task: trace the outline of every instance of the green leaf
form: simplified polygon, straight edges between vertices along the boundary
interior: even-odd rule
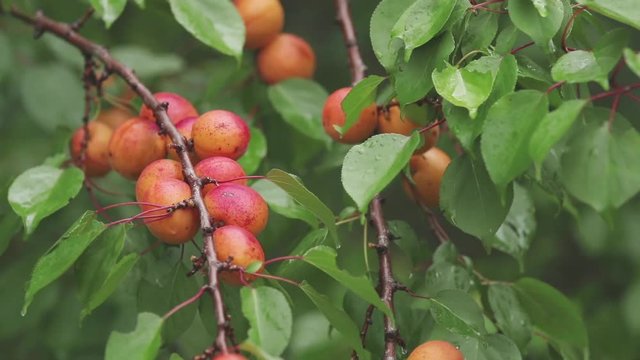
[[[528,0],[520,0],[510,2],[508,7],[510,19],[517,28],[529,36],[540,46],[547,48],[547,42],[558,32],[562,24],[563,18],[563,6],[561,0],[538,0],[545,2],[547,12],[546,16],[542,16],[532,1]]]
[[[104,22],[108,29],[123,12],[127,2],[127,0],[89,0],[92,6],[96,11]]]
[[[520,77],[534,79],[543,82],[552,84],[553,80],[548,69],[544,68],[539,64],[530,58],[519,53],[516,56],[519,65],[518,70],[518,76]]]
[[[586,100],[566,100],[556,109],[546,114],[538,125],[529,142],[529,152],[532,159],[540,166],[554,145],[563,138],[578,117],[587,102]]]
[[[521,305],[530,318],[533,325],[551,338],[553,342],[567,343],[581,350],[586,350],[588,345],[587,331],[584,322],[575,305],[559,291],[553,287],[541,281],[531,278],[522,278],[515,283],[514,288]]]
[[[263,349],[258,346],[249,340],[246,340],[237,346],[241,350],[249,353],[253,355],[258,360],[284,360],[278,356],[274,356],[268,353]]]
[[[76,278],[77,277],[79,297],[83,304],[87,305],[89,299],[101,288],[117,261],[123,249],[126,237],[127,225],[123,224],[109,228],[101,234],[99,238],[90,246],[78,260],[75,267]]]
[[[443,290],[455,289],[467,292],[471,285],[471,277],[468,270],[461,266],[447,262],[439,262],[430,266],[426,273],[425,284],[425,289],[429,295],[433,296]]]
[[[99,289],[91,294],[81,312],[81,319],[87,316],[95,309],[107,300],[110,295],[114,292],[129,272],[136,264],[140,257],[137,253],[131,253],[120,259],[111,270]]]
[[[185,66],[183,59],[177,55],[172,53],[154,53],[143,47],[128,45],[114,47],[111,51],[112,56],[125,64],[135,70],[137,76],[141,78],[150,78],[177,74],[184,70]]]
[[[60,64],[54,65],[43,65],[30,67],[20,78],[20,93],[23,106],[31,118],[43,129],[50,132],[60,126],[64,126],[72,128],[80,125],[83,112],[83,102],[84,94],[81,82],[78,78],[78,75],[65,66]]]
[[[411,58],[407,63],[399,62],[392,72],[394,88],[397,94],[397,99],[401,106],[415,102],[423,98],[433,87],[433,82],[431,77],[431,73],[445,62],[453,51],[455,46],[453,37],[450,32],[445,32],[427,44],[416,49]]]
[[[106,229],[105,225],[96,220],[96,216],[95,212],[87,211],[69,228],[37,262],[34,267],[31,277],[27,284],[27,288],[24,303],[22,310],[22,315],[26,314],[28,308],[36,294],[42,289],[57,279],[69,269],[91,243],[94,240]]]
[[[494,235],[482,240],[487,244],[514,257],[522,265],[524,256],[529,247],[536,228],[535,207],[532,199],[528,191],[523,187],[515,183],[514,190],[513,202],[505,220],[500,226]]]
[[[31,234],[42,220],[67,205],[70,199],[74,198],[82,187],[84,176],[83,172],[74,166],[64,170],[48,165],[40,165],[24,172],[16,178],[9,189],[8,200],[13,210],[22,218],[25,227],[26,235]]]
[[[621,58],[624,47],[627,45],[629,38],[629,32],[625,29],[620,28],[605,32],[598,41],[594,49],[594,54],[597,61],[604,74],[608,74],[617,64]]]
[[[371,357],[369,353],[363,348],[360,338],[359,329],[348,314],[345,313],[344,310],[332,304],[328,297],[320,293],[304,280],[299,287],[309,298],[314,304],[324,315],[335,329],[341,333],[350,346],[357,352],[360,359],[370,359]]]
[[[338,240],[337,229],[335,225],[335,216],[331,210],[314,194],[307,189],[297,177],[278,169],[272,169],[266,175],[268,179],[288,193],[296,201],[315,215],[327,228],[331,236],[337,244]]]
[[[489,334],[479,338],[473,337],[465,337],[460,344],[460,349],[463,353],[465,357],[464,360],[493,360],[497,359],[506,360],[521,360],[522,356],[516,345],[511,339],[501,334]]]
[[[447,241],[439,245],[436,249],[432,256],[434,264],[447,263],[456,264],[458,263],[458,259],[460,255],[456,248],[455,244],[451,241]]]
[[[327,228],[321,228],[313,230],[304,236],[304,238],[298,242],[295,248],[289,254],[289,256],[302,256],[310,249],[317,246],[325,244],[328,233]],[[303,264],[299,261],[291,260],[283,261],[278,268],[276,273],[283,277],[287,277],[291,274],[295,274],[297,271],[299,266]]]
[[[464,54],[474,50],[485,49],[492,43],[496,35],[498,28],[498,21],[499,15],[488,11],[481,11],[476,14],[471,15],[464,35],[462,39],[461,49]]]
[[[341,106],[346,116],[346,119],[344,124],[338,131],[342,134],[346,133],[358,120],[363,110],[375,102],[377,87],[386,79],[383,77],[375,75],[371,75],[358,82],[349,92],[343,100]]]
[[[632,26],[639,30],[640,30],[640,10],[635,0],[579,0],[578,2],[589,7],[589,9],[600,13],[603,15],[625,24]]]
[[[391,182],[407,163],[420,142],[421,135],[415,131],[410,137],[397,134],[382,134],[376,135],[359,144],[352,147],[344,158],[341,174],[343,187],[354,201],[361,212],[365,214],[370,201]]]
[[[544,93],[533,90],[523,90],[503,96],[491,106],[485,122],[481,142],[482,154],[491,178],[499,189],[503,189],[514,179],[528,169],[532,160],[529,154],[529,145],[530,137],[536,127],[547,113],[548,105],[548,99]]]
[[[260,193],[269,206],[270,210],[288,218],[297,219],[304,221],[313,227],[318,227],[319,224],[317,219],[314,214],[304,207],[300,205],[286,192],[272,182],[267,180],[259,180],[250,186]]]
[[[632,50],[633,49],[625,48],[623,52],[626,63],[629,68],[636,76],[640,77],[640,53],[637,53]]]
[[[271,355],[281,355],[287,346],[291,337],[292,327],[292,312],[288,302],[283,294],[276,289],[264,286],[257,287],[244,287],[241,289],[242,307],[242,312],[252,326],[248,332],[248,337],[250,341],[263,349]]]
[[[466,154],[455,159],[448,167],[442,180],[440,195],[441,206],[448,220],[463,231],[482,239],[496,232],[506,217],[513,198],[511,188],[508,188],[506,196],[502,199],[495,185],[491,180],[480,157],[473,158]]]
[[[394,239],[394,243],[413,259],[415,264],[422,260],[423,254],[421,248],[421,241],[412,227],[407,222],[399,220],[391,220],[387,222],[389,230]]]
[[[640,135],[618,112],[610,130],[607,120],[611,114],[608,109],[594,108],[584,112],[588,123],[581,126],[568,142],[566,151],[561,158],[561,179],[569,193],[600,212],[619,207],[640,191],[640,164],[637,160],[638,149],[640,149]]]
[[[171,10],[176,20],[190,33],[198,40],[224,54],[235,57],[238,61],[241,59],[245,38],[245,28],[242,19],[233,4],[227,0],[168,0],[171,6]]]
[[[482,58],[469,63],[465,68],[458,68],[447,63],[446,68],[441,71],[435,70],[432,74],[433,83],[437,92],[446,100],[457,106],[463,107],[469,110],[469,114],[472,119],[476,117],[478,107],[487,100],[491,92],[496,74],[495,70],[478,66]]]
[[[391,37],[398,38],[404,42],[405,56],[405,61],[409,60],[412,51],[422,45],[426,43],[442,30],[450,16],[456,4],[456,0],[413,0],[404,10],[391,29]],[[395,0],[382,0],[385,1],[397,1]]]
[[[326,142],[330,141],[330,139],[324,130],[322,124],[322,115],[323,105],[328,95],[325,89],[317,83],[311,80],[294,78],[280,82],[268,88],[268,96],[275,109],[287,123],[303,134],[310,138]]]
[[[605,88],[608,88],[608,82],[605,71],[599,65],[593,52],[581,50],[576,50],[563,55],[557,61],[553,66],[551,70],[551,74],[554,82],[565,81],[569,83],[585,83],[591,81],[596,81]]]
[[[169,356],[169,360],[184,360],[184,358],[180,356],[180,355],[176,353],[172,353],[170,357]]]
[[[403,47],[403,42],[391,35],[391,31],[404,12],[415,0],[385,0],[379,2],[371,17],[370,28],[370,36],[373,50],[375,55],[382,66],[387,69],[391,69],[395,66],[398,53]]]
[[[246,153],[237,161],[243,168],[247,174],[252,174],[257,171],[262,161],[267,154],[267,141],[263,131],[258,128],[251,126],[250,129],[251,138]]]
[[[161,331],[163,324],[163,319],[156,315],[151,313],[143,313],[138,314],[136,327],[132,332],[128,333],[112,332],[107,342],[105,357],[106,360],[119,360],[123,359],[136,360],[152,360],[156,358],[161,345]]]
[[[369,303],[373,305],[393,320],[393,313],[381,299],[371,284],[368,278],[363,276],[357,277],[352,275],[345,271],[341,270],[337,267],[336,260],[337,254],[335,250],[326,246],[317,246],[306,252],[304,256],[304,261],[326,273],[337,281],[342,285]]]
[[[530,319],[520,304],[515,292],[512,287],[501,284],[489,285],[488,292],[488,301],[495,318],[498,328],[507,336],[514,341],[519,348],[524,350],[532,339],[532,327]]]
[[[434,297],[430,299],[431,305],[430,311],[434,319],[437,323],[453,333],[470,336],[480,336],[486,333],[482,311],[472,297],[465,292],[460,290],[443,290]]]

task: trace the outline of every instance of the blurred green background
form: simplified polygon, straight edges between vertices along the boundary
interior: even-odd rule
[[[164,279],[180,260],[180,249],[163,247],[147,254],[111,299],[80,323],[79,316],[81,305],[75,295],[73,270],[39,294],[26,317],[20,316],[25,284],[36,261],[81,213],[92,206],[85,192],[63,210],[45,220],[34,234],[25,239],[6,201],[6,191],[13,178],[25,170],[41,163],[46,157],[65,151],[72,130],[80,124],[82,111],[81,55],[74,49],[48,35],[34,42],[32,29],[4,15],[0,19],[0,180],[2,199],[0,207],[0,357],[8,359],[102,359],[106,340],[113,329],[127,331],[133,327],[138,310],[152,308],[140,294],[141,284],[153,284],[161,297]],[[513,258],[499,252],[486,253],[479,242],[448,226],[451,238],[461,252],[471,257],[480,271],[493,279],[514,280],[524,275],[536,277],[559,288],[579,305],[588,325],[592,359],[637,359],[640,354],[640,229],[640,200],[638,196],[606,219],[578,202],[564,207],[536,185],[531,185],[536,205],[537,231],[521,268]],[[256,103],[261,108],[254,122],[267,136],[268,154],[257,173],[262,174],[274,166],[296,174],[337,214],[352,203],[340,186],[340,163],[346,147],[336,146],[328,148],[295,132],[272,110],[265,97],[265,88],[253,75],[252,54],[247,53],[241,67],[195,40],[174,21],[166,1],[148,0],[146,11],[131,3],[108,32],[99,20],[91,20],[81,33],[107,47],[131,63],[152,91],[175,91],[189,99],[202,111],[225,107],[246,116]],[[319,60],[315,79],[329,92],[350,83],[346,53],[331,1],[283,1],[286,12],[286,31],[300,35],[311,43]],[[324,318],[297,289],[286,288],[294,300],[294,338],[285,355],[285,359],[346,359],[349,351]],[[438,241],[431,235],[424,215],[404,196],[398,180],[384,193],[387,218],[408,221],[419,236],[424,263],[413,263],[398,251],[395,270],[409,283],[422,279],[418,270],[427,266]],[[310,231],[307,225],[273,213],[268,228],[261,237],[268,258],[285,255]],[[214,338],[209,332],[213,319],[205,302],[200,314],[182,335],[172,336],[162,357],[175,351],[187,358],[201,352]],[[352,10],[362,52],[371,73],[384,75],[372,52],[368,37],[369,19],[377,3],[370,0],[351,0]],[[341,266],[357,274],[363,273],[362,228],[356,223],[339,228],[343,246],[339,251]],[[79,0],[51,1],[13,1],[28,13],[41,8],[51,17],[68,22],[80,17],[87,5]],[[97,195],[103,205],[131,198],[133,184],[112,173],[99,184],[125,196]],[[336,300],[345,295],[333,281],[313,270],[301,266],[295,278],[305,278]],[[126,241],[128,251],[140,251],[153,243],[143,227],[135,227]],[[624,101],[620,109],[635,126],[640,129],[637,104]],[[533,343],[527,359],[546,359],[550,356],[539,341]],[[346,297],[345,306],[360,324],[365,308]],[[424,331],[410,330],[402,333],[411,348],[418,344]],[[380,328],[369,336],[370,344],[383,344]],[[242,318],[235,316],[238,337],[242,339]],[[638,32],[629,47],[640,49]],[[451,149],[448,138],[443,135],[440,146]],[[632,76],[626,71],[621,72],[621,83]],[[399,294],[398,307],[410,302]],[[375,268],[375,253],[368,253],[370,263]],[[229,297],[237,296],[237,289],[226,289]],[[197,252],[192,246],[186,246],[187,256]],[[113,213],[118,218],[136,209]],[[434,325],[424,322],[425,330]]]

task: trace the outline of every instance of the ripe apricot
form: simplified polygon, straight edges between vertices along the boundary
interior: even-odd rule
[[[269,84],[274,84],[287,79],[296,77],[305,78],[311,78],[315,72],[316,64],[315,54],[312,48],[304,39],[292,34],[282,33],[275,38],[263,48],[259,52],[257,58],[257,65],[258,71],[263,81]]]
[[[72,136],[70,143],[70,150],[71,156],[75,164],[84,169],[86,175],[90,177],[102,176],[109,172],[111,168],[108,159],[108,145],[113,132],[106,124],[93,121],[88,123],[89,138],[86,149],[83,163],[81,163],[82,147],[85,137],[84,126],[77,129]]]
[[[96,121],[103,123],[109,126],[113,130],[117,129],[119,126],[134,116],[130,111],[123,108],[115,107],[107,109],[101,111],[96,118]]]
[[[166,157],[166,147],[163,139],[159,134],[159,129],[156,123],[140,118],[132,118],[116,129],[112,136],[108,146],[109,152],[109,162],[112,168],[123,176],[129,179],[136,179],[145,167],[153,161]]]
[[[409,136],[413,131],[422,127],[422,126],[414,122],[409,117],[403,117],[398,106],[390,106],[387,112],[381,111],[378,117],[378,131],[381,133],[394,133]],[[414,152],[417,154],[423,153],[434,146],[437,142],[439,135],[439,127],[436,126],[423,133],[424,144]]]
[[[213,234],[213,242],[218,261],[227,261],[231,258],[231,264],[244,268],[257,261],[264,262],[265,258],[264,252],[260,243],[252,233],[239,226],[233,225],[226,225],[215,230]],[[219,276],[225,281],[231,284],[242,284],[240,273],[237,271],[222,271]],[[244,280],[248,282],[254,280],[255,276],[248,274],[244,274]],[[261,268],[258,272],[262,272]]]
[[[247,358],[239,354],[220,354],[213,358],[213,360],[247,360]]]
[[[266,203],[260,194],[248,186],[230,183],[225,183],[208,191],[204,198],[204,202],[210,216],[217,222],[222,222],[225,224],[236,225],[244,228],[256,235],[260,233],[266,226],[269,215],[269,210]]]
[[[246,174],[239,163],[232,159],[224,157],[217,156],[205,159],[196,164],[194,170],[199,177],[208,177],[220,182],[234,179],[246,176]],[[203,191],[203,195],[205,195],[216,186],[213,184],[204,185]],[[237,184],[246,185],[248,181],[245,179],[240,179],[232,182]]]
[[[410,160],[410,169],[415,185],[407,184],[404,188],[410,198],[414,199],[413,194],[416,194],[420,202],[430,207],[439,207],[439,197],[441,181],[446,169],[451,161],[450,157],[443,151],[436,147],[434,147],[421,154],[412,156]],[[413,192],[409,191],[413,188]]]
[[[234,3],[245,25],[246,33],[245,47],[251,49],[256,49],[264,46],[282,31],[284,24],[284,10],[279,0],[235,0]]]
[[[175,126],[179,133],[188,141],[192,141],[192,130],[193,126],[197,119],[194,115],[193,117],[188,117],[178,122]],[[179,161],[180,159],[177,152],[175,148],[172,147],[173,141],[169,136],[165,136],[165,141],[167,148],[169,158],[175,160]],[[196,163],[196,157],[194,152],[190,152],[189,155],[192,163]]]
[[[167,113],[172,122],[176,124],[186,117],[198,116],[198,112],[190,102],[181,96],[177,94],[169,92],[159,92],[154,94],[154,96],[159,103],[168,103]],[[144,104],[140,111],[139,117],[149,120],[156,120],[153,110]]]
[[[192,134],[196,155],[202,159],[214,156],[222,156],[237,159],[245,153],[250,139],[250,134],[248,126],[239,116],[232,112],[223,110],[214,110],[202,114],[196,121],[192,129]]]
[[[432,340],[424,343],[415,348],[409,356],[407,360],[464,360],[463,353],[450,343],[446,341]]]
[[[145,219],[145,223],[147,227],[154,236],[166,243],[173,245],[185,243],[194,237],[199,228],[199,219],[197,210],[194,208],[183,208],[171,212],[167,217],[160,220],[156,219]],[[172,205],[187,199],[191,198],[192,194],[189,185],[181,180],[171,179],[163,179],[154,182],[150,188],[137,200],[164,206]],[[165,210],[159,210],[148,214],[153,216],[166,214]],[[143,211],[154,209],[157,207],[146,205],[141,206]]]
[[[341,104],[343,100],[347,95],[352,87],[346,87],[337,90],[330,94],[324,105],[322,117],[324,130],[330,137],[339,142],[349,144],[353,144],[361,142],[372,135],[378,123],[377,114],[377,108],[374,102],[362,111],[359,118],[347,132],[341,136],[333,126],[344,126],[346,119],[346,115],[342,108]]]
[[[168,159],[161,159],[153,162],[146,166],[136,181],[136,200],[141,201],[145,197],[145,193],[151,189],[156,182],[167,179],[184,180],[183,169],[180,163],[176,161]]]

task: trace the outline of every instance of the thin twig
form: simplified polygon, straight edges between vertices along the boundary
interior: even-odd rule
[[[198,292],[192,297],[177,305],[169,311],[163,316],[163,320],[167,319],[180,310],[191,304],[192,304],[198,300],[207,290],[207,286],[202,286]]]
[[[350,8],[347,0],[335,0],[335,6],[337,10],[337,20],[341,27],[344,38],[345,44],[347,48],[353,86],[365,77],[366,66],[360,54],[356,35],[351,16]]]

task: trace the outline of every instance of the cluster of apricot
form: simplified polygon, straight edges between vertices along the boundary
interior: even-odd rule
[[[360,143],[375,133],[391,133],[408,135],[420,129],[421,125],[401,113],[400,107],[396,104],[381,108],[373,103],[364,109],[355,123],[344,134],[340,134],[336,128],[345,125],[346,115],[341,104],[352,88],[346,87],[334,91],[327,99],[324,105],[322,119],[325,132],[336,141],[348,144]],[[435,146],[439,137],[440,127],[436,126],[423,133],[423,145],[416,150],[409,163],[413,184],[410,179],[403,178],[403,186],[407,194],[411,199],[430,207],[439,207],[439,192],[441,180],[447,167],[451,161],[450,157],[443,151]]]
[[[144,221],[151,233],[163,242],[173,245],[185,243],[196,235],[200,224],[199,214],[193,206],[191,189],[185,180],[181,163],[175,160],[178,156],[170,138],[160,133],[153,111],[144,105],[138,115],[122,122],[115,114],[99,117],[88,124],[89,135],[83,157],[84,127],[79,128],[72,137],[70,147],[73,160],[85,170],[87,176],[102,176],[112,169],[128,179],[136,180],[136,198],[141,207]],[[239,116],[229,111],[215,110],[199,115],[189,101],[174,93],[156,93],[155,97],[161,103],[166,103],[168,116],[185,139],[194,146],[188,148],[190,157],[196,165],[194,169],[197,176],[210,182],[203,187],[202,192],[209,217],[214,219],[216,228],[213,234],[213,240],[219,261],[230,261],[231,265],[243,268],[256,261],[264,262],[264,251],[256,237],[266,226],[269,215],[268,207],[261,195],[247,185],[247,177],[242,167],[236,160],[244,154],[250,141],[249,128]],[[231,283],[240,283],[251,279],[236,271],[221,274],[222,278]],[[114,130],[107,124],[107,119],[117,126]]]
[[[234,0],[235,5],[245,25],[246,31],[245,48],[258,50],[257,59],[257,67],[261,78],[268,84],[274,84],[287,79],[296,77],[303,78],[311,78],[315,72],[316,60],[314,51],[306,41],[298,36],[282,32],[284,25],[284,10],[279,0]]]

